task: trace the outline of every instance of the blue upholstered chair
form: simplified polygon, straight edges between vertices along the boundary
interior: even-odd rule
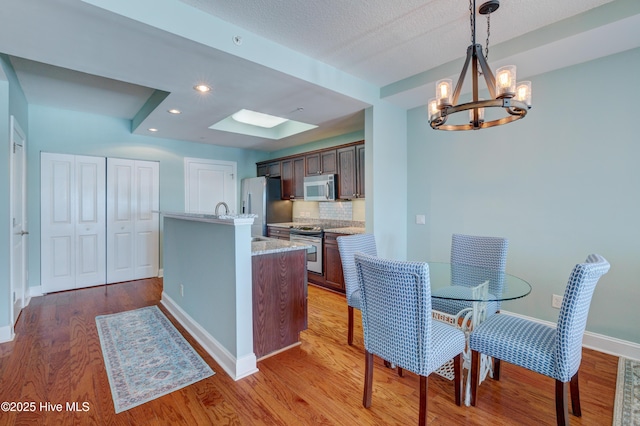
[[[449,291],[458,295],[466,290],[470,293],[472,288],[489,279],[489,294],[494,296],[502,293],[508,246],[507,238],[453,234],[451,248],[451,263],[452,281],[456,286],[439,290],[439,295],[445,295]],[[456,315],[463,310],[471,308],[472,302],[442,299],[433,299],[432,304],[433,309],[451,315]],[[500,302],[492,301],[487,304],[486,315],[492,315],[500,309]],[[483,271],[475,270],[471,274],[467,266],[483,267]]]
[[[556,383],[556,417],[558,425],[569,425],[567,397],[567,386],[569,381],[573,414],[580,417],[581,413],[579,396],[578,373],[582,355],[582,341],[592,296],[599,278],[609,270],[610,264],[600,255],[594,254],[588,256],[585,262],[575,265],[566,286],[556,328],[521,318],[500,314],[494,315],[481,324],[470,334],[469,345],[472,352],[472,363],[471,404],[476,406],[480,353],[523,367],[555,379]]]
[[[457,405],[461,405],[462,389],[461,381],[462,375],[462,353],[465,348],[465,337],[462,331],[448,324],[432,320],[431,303],[431,294],[428,264],[421,262],[409,262],[388,260],[360,253],[354,255],[361,295],[361,303],[365,348],[365,382],[363,404],[367,409],[372,405],[373,355],[376,355],[404,369],[411,371],[420,376],[419,425],[426,425],[428,376],[448,361],[454,358],[454,374],[455,401]]]
[[[348,344],[352,346],[353,340],[354,318],[354,308],[360,310],[361,308],[361,297],[354,259],[354,253],[359,252],[373,256],[377,256],[377,252],[374,234],[356,234],[358,235],[341,236],[337,238],[337,241],[341,259],[348,307]]]

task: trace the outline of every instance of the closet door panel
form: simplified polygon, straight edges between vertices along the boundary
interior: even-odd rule
[[[146,161],[135,161],[135,187],[136,211],[135,230],[136,234],[135,243],[136,262],[135,267],[134,279],[138,279],[157,276],[159,267],[159,169],[159,163]]]
[[[101,284],[105,282],[105,159],[100,157],[77,156],[65,154],[41,153],[41,282],[44,293],[71,289]]]
[[[105,179],[106,170],[104,158],[81,156],[76,156],[77,205],[76,238],[76,288],[100,285],[106,283],[106,215],[105,208],[106,204]]]
[[[159,261],[159,163],[156,162],[108,158],[107,163],[107,191],[108,195],[107,212],[107,282],[112,283],[150,277],[158,275]]]
[[[107,158],[107,177],[108,181],[107,190],[108,197],[107,216],[107,282],[112,283],[126,281],[134,279],[134,208],[133,184],[134,176],[134,160]]]
[[[75,288],[75,157],[71,155],[42,153],[41,158],[41,285],[45,293]]]

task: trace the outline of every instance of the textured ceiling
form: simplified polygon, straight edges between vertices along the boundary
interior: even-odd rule
[[[363,129],[367,102],[312,83],[287,68],[296,69],[300,61],[291,62],[286,48],[298,52],[298,59],[321,61],[336,70],[333,74],[341,79],[348,73],[371,87],[380,89],[380,97],[405,109],[426,104],[436,78],[456,76],[462,65],[462,58],[470,42],[468,4],[465,0],[370,0],[366,1],[228,0],[3,0],[0,16],[0,52],[9,55],[29,103],[110,116],[132,119],[156,90],[169,94],[134,130],[134,134],[244,148],[276,150]],[[516,0],[504,1],[491,18],[490,64],[493,68],[508,60],[518,65],[518,77],[526,77],[640,46],[640,10],[638,0]],[[276,141],[212,130],[207,127],[243,107],[318,125],[317,129]],[[213,83],[215,89],[208,97],[197,94],[191,87],[202,80]],[[256,43],[275,46],[249,58],[241,50]],[[486,37],[486,20],[482,17],[477,22],[478,41],[484,44]],[[245,41],[243,46],[233,46],[232,38],[239,35]],[[171,107],[184,111],[178,117],[167,114]],[[150,127],[159,128],[159,133],[148,133]]]
[[[259,0],[180,0],[185,3],[319,60],[380,86],[384,86],[461,57],[470,43],[469,3],[464,0],[394,0],[345,1],[341,0],[306,1]],[[575,0],[571,1],[545,0],[503,0],[498,10],[491,15],[491,43],[497,44],[612,1],[608,0]],[[484,46],[486,37],[486,17],[479,16],[477,22],[477,38]],[[477,7],[483,2],[478,0]]]

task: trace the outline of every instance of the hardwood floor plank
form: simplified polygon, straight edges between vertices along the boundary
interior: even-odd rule
[[[16,339],[0,345],[0,401],[33,400],[38,403],[88,402],[90,411],[36,412],[30,413],[0,412],[0,425],[84,425],[88,424],[129,425],[394,425],[416,424],[418,415],[419,377],[406,371],[404,377],[385,367],[379,358],[374,357],[373,397],[370,410],[362,406],[364,379],[364,348],[360,311],[355,311],[354,346],[347,346],[347,311],[344,296],[315,287],[309,286],[308,330],[301,333],[302,344],[258,363],[259,373],[237,381],[232,380],[224,371],[160,304],[161,309],[216,374],[187,387],[116,415],[95,323],[96,316],[159,304],[162,291],[162,279],[148,279],[58,293],[35,298],[22,313],[16,325]],[[436,375],[430,375],[428,391],[429,404],[428,423],[434,425],[555,425],[554,380],[502,362],[501,381],[489,379],[479,386],[478,407],[455,406],[453,383]],[[584,348],[580,374],[582,417],[569,416],[572,426],[611,424],[618,358]]]

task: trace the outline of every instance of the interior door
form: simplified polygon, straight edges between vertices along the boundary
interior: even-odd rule
[[[238,211],[236,206],[237,200],[236,163],[227,161],[209,160],[193,158],[185,158],[184,162],[185,172],[185,211],[193,213],[205,213],[209,214],[214,213],[216,204],[220,202],[225,202],[231,211]],[[218,212],[224,213],[224,208]]]
[[[10,266],[11,270],[12,310],[12,323],[15,323],[22,309],[26,306],[27,294],[27,237],[28,231],[26,213],[26,163],[25,159],[26,143],[26,136],[13,116],[11,116],[10,124],[11,128],[10,148],[11,152],[11,205],[12,218],[11,249],[11,257]]]
[[[157,276],[159,267],[159,162],[108,158],[107,163],[107,282],[112,283]]]
[[[134,279],[138,279],[157,276],[159,267],[159,163],[150,161],[135,161],[135,193],[136,199],[135,220],[135,264]]]
[[[102,284],[106,283],[106,273],[105,230],[106,226],[105,209],[105,159],[100,157],[78,156],[63,154],[41,153],[41,281],[43,292],[46,293]]]

